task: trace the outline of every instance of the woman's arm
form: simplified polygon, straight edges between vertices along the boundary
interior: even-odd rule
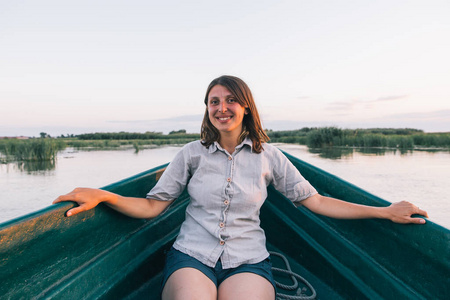
[[[315,213],[334,218],[343,219],[381,218],[388,219],[394,222],[404,224],[409,223],[424,224],[425,220],[421,218],[412,218],[411,215],[416,214],[428,217],[427,212],[406,201],[394,203],[387,207],[376,207],[356,204],[324,196],[317,194],[304,200],[300,203]]]
[[[53,203],[57,203],[65,201],[75,201],[79,206],[69,210],[66,216],[71,216],[96,207],[99,203],[103,202],[115,210],[131,217],[138,218],[151,218],[155,217],[165,210],[173,201],[160,201],[152,199],[141,198],[125,197],[104,190],[87,188],[77,188],[65,195],[59,196]]]

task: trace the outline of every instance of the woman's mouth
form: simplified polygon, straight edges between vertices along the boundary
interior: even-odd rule
[[[233,116],[222,116],[220,117],[216,117],[216,120],[221,123],[225,123],[229,121]]]

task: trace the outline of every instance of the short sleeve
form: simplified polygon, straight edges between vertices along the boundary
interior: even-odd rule
[[[174,158],[170,163],[155,186],[151,190],[147,195],[148,200],[149,198],[164,201],[169,201],[174,200],[179,197],[184,190],[189,181],[191,176],[190,171],[189,156],[190,158],[188,147],[185,146],[178,152]]]
[[[298,170],[279,149],[274,148],[273,155],[273,175],[272,186],[293,202],[297,206],[299,206],[301,201],[306,199],[318,193],[315,188],[302,176]]]

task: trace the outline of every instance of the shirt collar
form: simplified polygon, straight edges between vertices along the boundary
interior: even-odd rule
[[[243,145],[248,145],[250,148],[251,152],[253,152],[252,147],[253,149],[253,144],[251,139],[247,136],[236,148],[237,150],[245,146]],[[209,153],[213,153],[217,151],[218,150],[225,151],[216,140],[213,144],[211,144],[208,150]]]

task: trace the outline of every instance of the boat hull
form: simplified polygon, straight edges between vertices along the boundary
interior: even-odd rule
[[[92,210],[69,218],[65,217],[65,212],[76,204],[70,203],[57,204],[35,213],[1,224],[0,231],[0,295],[6,299],[45,298],[124,299],[159,299],[161,274],[164,264],[164,255],[177,236],[190,196],[184,192],[164,214],[151,220],[139,220],[126,217],[103,205]],[[316,290],[318,299],[450,299],[450,231],[431,222],[421,226],[395,224],[386,220],[337,220],[315,215],[303,207],[295,208],[289,200],[270,187],[268,199],[261,209],[261,225],[266,232],[268,249],[281,253],[287,257],[294,271],[307,279]],[[323,194],[362,204],[385,206],[389,203],[345,181],[286,154],[303,175]],[[127,196],[143,197],[159,178],[166,167],[162,166],[103,188]],[[275,273],[276,280],[288,284],[292,283],[286,275]],[[273,266],[282,267],[282,261],[273,256]],[[312,294],[307,287],[304,294]]]

